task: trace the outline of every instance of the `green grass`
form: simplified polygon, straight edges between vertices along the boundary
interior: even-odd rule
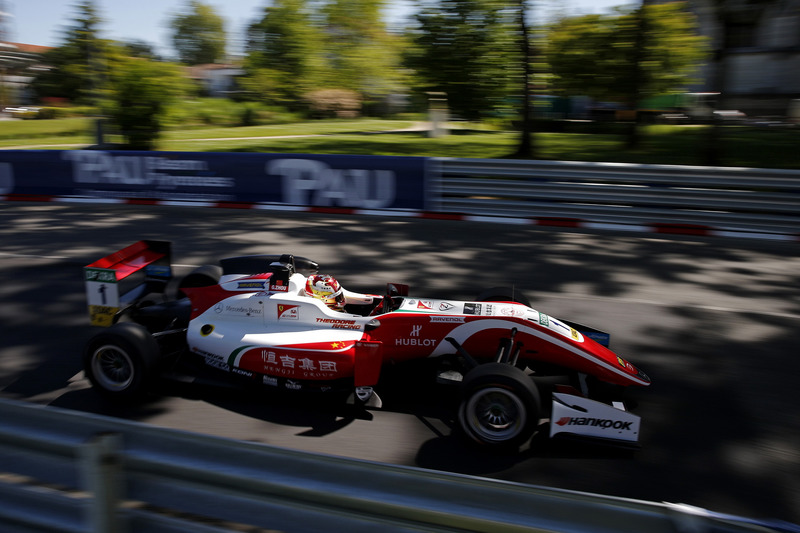
[[[233,139],[245,137],[265,137],[307,135],[315,135],[385,131],[405,129],[413,125],[412,121],[379,120],[375,119],[363,119],[359,120],[334,120],[302,122],[287,124],[219,128],[208,128],[184,130],[177,128],[165,131],[162,137],[162,142],[167,142],[196,139]]]
[[[185,129],[175,128],[164,132],[157,146],[161,151],[306,153],[481,158],[508,158],[517,148],[519,133],[464,125],[442,138],[428,138],[424,131],[397,132],[411,128],[413,121],[359,119],[313,121],[288,124],[222,128]],[[708,131],[707,127],[667,126],[645,127],[642,143],[635,149],[626,148],[624,135],[593,133],[536,133],[533,138],[537,159],[688,165],[705,165]],[[719,165],[724,166],[800,169],[800,128],[759,128],[727,125],[722,132]],[[93,144],[90,119],[71,119],[0,122],[0,147],[51,145],[54,149]]]
[[[49,145],[56,144],[83,144],[91,142],[92,119],[81,117],[47,120],[8,120],[0,121],[0,147]]]

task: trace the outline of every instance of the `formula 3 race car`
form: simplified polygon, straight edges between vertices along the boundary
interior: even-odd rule
[[[621,396],[628,386],[649,386],[648,376],[608,348],[609,334],[537,312],[523,296],[509,289],[492,288],[470,301],[409,297],[408,285],[389,283],[384,294],[360,294],[341,289],[341,310],[305,294],[306,281],[320,272],[318,262],[290,254],[232,257],[197,269],[179,280],[173,279],[168,241],[141,241],[84,267],[92,323],[106,327],[88,341],[83,358],[84,371],[94,388],[104,396],[116,399],[139,398],[160,373],[181,358],[196,357],[208,366],[261,385],[300,391],[351,391],[353,402],[369,406],[380,405],[375,389],[386,367],[423,360],[437,364],[436,383],[453,385],[458,395],[457,428],[472,441],[494,449],[516,449],[531,438],[543,419],[550,419],[549,436],[573,436],[636,447],[641,419],[627,410]]]

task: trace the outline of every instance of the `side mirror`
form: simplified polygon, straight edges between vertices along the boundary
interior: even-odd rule
[[[405,284],[391,283],[387,283],[387,296],[408,296],[409,292],[409,286]]]

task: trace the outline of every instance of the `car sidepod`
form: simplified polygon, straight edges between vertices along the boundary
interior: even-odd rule
[[[335,381],[347,380],[356,386],[374,386],[379,378],[382,359],[382,343],[369,341],[365,334],[373,319],[332,311],[315,299],[282,293],[225,291],[223,287],[207,289],[215,294],[207,303],[196,310],[187,331],[187,342],[190,350],[203,357],[207,365],[226,371],[260,380],[269,385],[281,383],[290,388],[320,387]],[[196,289],[190,293],[194,303],[204,299]],[[237,280],[237,287],[245,282]]]

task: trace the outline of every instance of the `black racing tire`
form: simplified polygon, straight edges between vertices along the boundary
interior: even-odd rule
[[[217,284],[223,275],[223,270],[220,266],[214,265],[204,265],[195,269],[183,278],[178,285],[178,297],[186,297],[182,290],[184,288],[192,288],[212,286]]]
[[[462,398],[458,411],[458,421],[461,431],[472,441],[481,446],[503,451],[516,450],[531,438],[539,423],[541,404],[540,397],[537,387],[526,373],[515,367],[500,363],[488,363],[476,367],[465,375],[462,384]]]
[[[142,398],[155,375],[160,353],[159,346],[157,342],[144,326],[131,322],[120,322],[92,337],[87,344],[83,358],[84,373],[96,390],[109,399],[126,401]]]
[[[506,302],[510,301],[522,304],[528,307],[531,307],[531,303],[527,297],[518,290],[508,287],[493,287],[480,293],[476,300],[480,302]]]

